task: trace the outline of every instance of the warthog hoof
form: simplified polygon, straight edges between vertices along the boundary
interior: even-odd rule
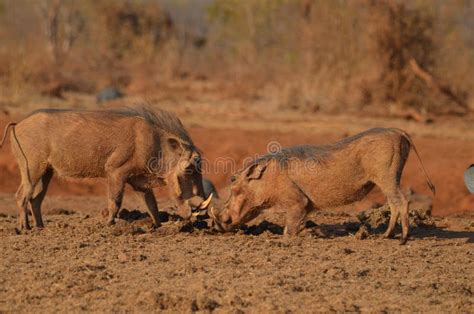
[[[403,238],[403,236],[400,240],[400,245],[405,245],[408,239],[408,237]]]
[[[107,222],[107,226],[108,225],[110,226],[115,225],[115,223],[116,223],[114,218],[111,219],[110,218]]]

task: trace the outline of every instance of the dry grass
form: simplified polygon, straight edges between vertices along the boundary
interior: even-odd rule
[[[288,1],[210,1],[200,7],[202,19],[196,26],[186,20],[186,12],[197,8],[193,1],[182,1],[180,9],[171,14],[159,2],[83,0],[79,3],[60,0],[49,0],[40,4],[25,0],[2,0],[0,12],[2,44],[0,51],[0,100],[2,104],[20,105],[26,96],[38,95],[58,85],[65,91],[92,93],[108,86],[116,86],[133,95],[159,91],[168,92],[170,85],[192,85],[198,82],[211,82],[215,85],[229,85],[233,88],[205,90],[203,96],[214,93],[223,99],[239,98],[250,101],[261,98],[278,101],[280,110],[300,110],[304,112],[356,112],[363,109],[368,113],[390,113],[390,103],[402,108],[409,107],[421,112],[443,113],[452,106],[451,101],[428,87],[410,72],[408,62],[412,57],[425,69],[444,82],[470,106],[474,103],[467,91],[473,90],[474,47],[469,35],[473,32],[470,21],[474,8],[472,1],[434,3],[430,1],[377,1],[361,0],[344,2],[296,0]],[[18,20],[28,21],[19,25]]]

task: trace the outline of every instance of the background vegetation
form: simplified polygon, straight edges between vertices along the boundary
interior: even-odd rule
[[[39,95],[61,97],[63,92],[94,93],[108,86],[115,86],[130,94],[156,93],[176,80],[185,84],[199,81],[228,85],[226,97],[236,97],[251,100],[257,97],[277,101],[280,110],[339,112],[366,112],[374,114],[389,114],[394,108],[414,110],[422,114],[467,114],[473,107],[474,71],[474,0],[419,0],[413,1],[379,0],[245,0],[156,0],[40,0],[0,0],[0,105],[19,106],[24,98]]]

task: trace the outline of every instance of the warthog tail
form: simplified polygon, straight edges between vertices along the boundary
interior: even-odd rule
[[[436,189],[427,172],[425,168],[423,163],[410,135],[406,132],[403,130],[396,128],[394,128],[390,129],[401,135],[409,142],[415,153],[419,161],[422,170],[425,176],[428,185],[434,196],[436,193]]]
[[[7,124],[5,128],[2,140],[0,144],[0,148],[2,148],[4,143],[6,139],[7,134],[10,127],[14,128],[14,125],[15,127],[17,123],[12,122],[8,124]]]
[[[15,126],[18,124],[14,122],[10,122],[10,123],[6,125],[1,143],[0,142],[0,147],[1,149],[6,139],[7,134],[9,129],[11,128],[12,129],[12,133],[18,147],[25,161],[27,174],[28,180],[31,186],[32,184],[32,183],[28,165],[28,160],[25,153],[22,148],[20,144],[16,135],[15,128]]]

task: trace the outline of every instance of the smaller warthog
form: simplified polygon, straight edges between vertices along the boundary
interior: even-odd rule
[[[378,129],[369,130],[330,145],[304,145],[287,148],[264,156],[254,161],[232,178],[231,195],[222,212],[216,214],[211,210],[210,214],[218,230],[228,231],[252,219],[267,209],[282,209],[286,211],[286,219],[285,234],[295,235],[300,231],[306,215],[312,210],[346,205],[362,199],[377,185],[387,197],[391,212],[388,228],[384,235],[389,238],[392,234],[399,215],[401,216],[402,232],[401,242],[405,243],[408,236],[408,203],[400,189],[400,178],[411,146],[413,146],[429,186],[434,194],[435,189],[428,176],[410,137],[404,131],[397,129]]]
[[[41,205],[54,172],[62,177],[85,178],[103,177],[107,179],[108,193],[108,223],[113,224],[121,206],[125,185],[129,184],[144,201],[155,226],[160,226],[157,205],[152,187],[168,185],[172,198],[176,201],[179,215],[186,219],[190,217],[193,209],[203,209],[209,204],[210,198],[205,201],[200,170],[201,156],[179,119],[172,114],[165,111],[152,111],[146,108],[91,111],[46,109],[35,111],[18,123],[10,123],[6,128],[1,145],[4,141],[8,130],[11,126],[11,144],[14,155],[18,163],[21,177],[21,183],[16,194],[19,211],[20,228],[30,229],[28,221],[28,206],[30,206],[37,227],[43,227]]]

